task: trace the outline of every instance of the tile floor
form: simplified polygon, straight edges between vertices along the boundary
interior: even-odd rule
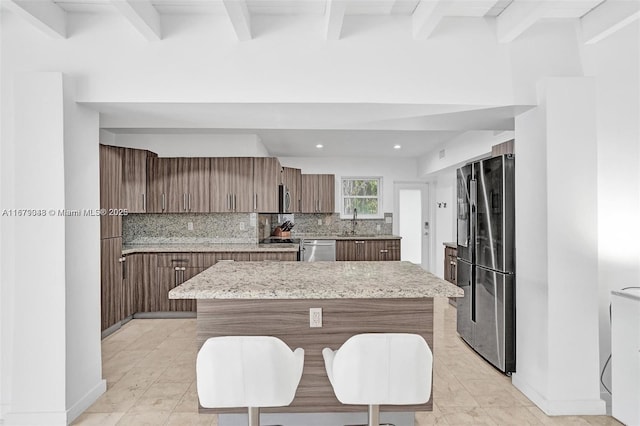
[[[195,319],[135,319],[102,341],[103,375],[107,381],[108,391],[73,423],[76,425],[204,425],[217,426],[217,415],[198,415],[195,382]],[[570,416],[548,417],[512,385],[509,378],[499,373],[467,347],[455,333],[455,310],[445,298],[435,300],[435,361],[433,390],[435,403],[433,412],[416,414],[416,425],[600,425],[621,425],[614,418],[603,416]]]

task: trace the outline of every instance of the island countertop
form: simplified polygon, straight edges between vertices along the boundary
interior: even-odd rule
[[[322,299],[409,298],[462,297],[464,293],[462,289],[435,276],[412,263],[403,261],[307,262],[218,262],[218,263],[168,292],[170,299]]]

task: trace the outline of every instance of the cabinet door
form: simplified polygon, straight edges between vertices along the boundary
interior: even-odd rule
[[[181,158],[160,158],[162,176],[165,199],[165,207],[164,212],[175,213],[184,212],[185,200],[184,196],[187,179],[187,171],[182,167],[184,164]]]
[[[100,145],[99,150],[100,176],[100,209],[116,209],[121,208],[122,202],[122,158],[123,148]],[[101,229],[101,239],[107,238],[118,237],[122,235],[121,216],[115,215],[103,215],[100,217]]]
[[[253,169],[254,207],[252,211],[266,213],[278,213],[278,187],[280,180],[281,167],[277,158],[263,157],[265,158],[253,158]]]
[[[208,158],[189,158],[188,161],[189,167],[188,167],[187,200],[187,212],[205,213],[210,211],[210,202],[211,160]]]
[[[153,300],[151,304],[153,312],[168,312],[170,309],[170,305],[168,296],[168,292],[177,285],[179,272],[179,267],[158,267],[158,277],[157,284],[153,289],[153,295],[152,293]]]
[[[155,296],[158,279],[157,278],[158,269],[157,264],[157,254],[141,253],[127,256],[127,263],[126,267],[127,271],[127,284],[132,287],[134,292],[134,312],[153,312],[158,310],[156,306],[157,300]]]
[[[123,202],[121,207],[126,209],[131,213],[145,213],[147,202],[147,157],[153,154],[148,151],[136,149],[124,148],[124,153],[122,167]]]
[[[123,296],[122,283],[122,262],[120,261],[122,249],[122,238],[110,238],[101,240],[101,328],[103,331],[120,321],[122,318],[122,300]]]
[[[388,250],[387,255],[387,260],[392,261],[401,261],[401,247],[400,240],[387,240],[385,243],[386,249]]]
[[[232,163],[232,177],[233,211],[238,212],[253,212],[254,202],[253,175],[253,163],[254,159],[250,157],[238,157],[229,159]]]
[[[346,240],[336,240],[336,260],[345,261],[357,261],[364,260],[364,241]]]
[[[250,261],[297,261],[297,253],[293,252],[256,252],[254,253],[250,253]]]
[[[323,174],[318,176],[318,188],[317,192],[318,202],[318,211],[326,213],[333,213],[335,210],[335,176],[331,174]]]
[[[158,157],[147,157],[147,213],[161,213],[164,211],[166,203],[166,196],[164,193],[164,186],[163,171],[162,167],[163,163]]]
[[[129,271],[130,263],[132,263],[133,259],[138,254],[134,254],[121,257],[122,281],[122,319],[132,316],[136,311],[136,295],[135,282],[131,279]]]
[[[308,174],[301,174],[301,203],[302,213],[315,213],[318,211],[317,196],[318,179],[318,175]]]
[[[302,184],[302,177],[301,170],[299,169],[284,167],[282,170],[282,183],[288,188],[291,197],[290,212],[293,213],[300,213],[302,210],[301,190]]]
[[[386,249],[384,240],[365,240],[364,243],[364,258],[358,260],[373,261],[386,261],[388,252]]]
[[[231,163],[224,158],[210,158],[210,212],[227,212],[231,211],[231,204],[230,200],[231,192],[231,180],[230,169]]]

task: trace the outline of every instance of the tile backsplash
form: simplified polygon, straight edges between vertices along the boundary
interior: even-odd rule
[[[340,219],[340,213],[327,214],[325,213],[320,214],[312,214],[260,215],[260,222],[264,227],[264,217],[268,217],[271,232],[277,226],[285,220],[289,220],[295,224],[294,228],[291,231],[292,237],[303,237],[309,235],[336,235],[348,233],[355,229],[355,235],[391,235],[393,227],[392,222],[392,213],[384,213],[384,219],[375,219],[357,220],[355,226],[350,219]]]
[[[354,227],[350,219],[340,219],[339,213],[327,214],[289,214],[285,215],[271,214],[239,213],[181,213],[179,214],[130,214],[123,217],[123,241],[124,245],[139,244],[246,243],[256,243],[260,240],[269,236],[278,225],[287,219],[296,224],[291,232],[292,237],[302,237],[314,235],[324,236],[350,233]],[[392,235],[392,213],[384,213],[384,219],[357,220],[355,227],[356,235]]]
[[[198,243],[254,243],[258,241],[256,213],[181,213],[179,214],[130,214],[123,217],[123,244]]]

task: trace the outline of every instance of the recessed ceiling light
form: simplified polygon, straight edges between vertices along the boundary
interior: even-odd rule
[[[316,148],[321,149],[323,148],[323,145],[322,144],[318,144],[317,143]]]
[[[397,144],[392,147],[397,150],[400,149],[401,149],[401,145]]]

